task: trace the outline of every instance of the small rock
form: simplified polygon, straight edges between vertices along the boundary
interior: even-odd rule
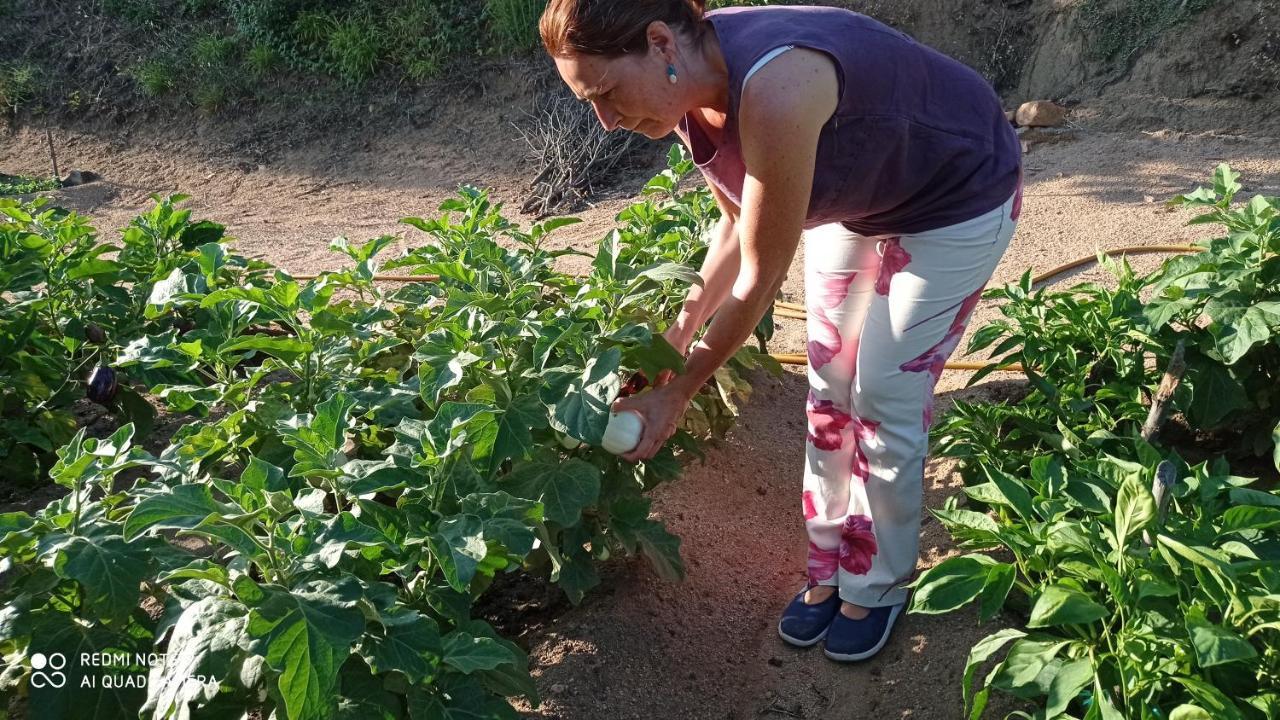
[[[1016,123],[1021,126],[1034,127],[1052,127],[1060,125],[1066,119],[1067,109],[1049,101],[1031,101],[1021,105],[1016,112]]]
[[[1146,203],[1153,203],[1155,202],[1155,198],[1153,196],[1149,195],[1144,195],[1142,200]]]
[[[756,490],[756,491],[759,495],[764,496],[767,494],[767,489],[763,486],[758,486]]]
[[[560,683],[556,683],[551,686],[549,690],[550,694],[563,694],[567,689],[567,685]]]
[[[783,658],[776,656],[768,658],[768,664],[775,667],[781,667],[784,663]]]

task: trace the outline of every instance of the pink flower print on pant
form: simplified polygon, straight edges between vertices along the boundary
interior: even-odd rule
[[[876,279],[875,288],[877,294],[884,296],[888,295],[891,281],[894,275],[901,271],[912,259],[910,254],[901,247],[901,237],[893,237],[884,241],[880,269]]]
[[[847,572],[857,575],[866,575],[872,567],[872,559],[877,553],[878,547],[870,516],[849,514],[842,529],[839,553],[839,565]]]
[[[834,323],[829,320],[822,306],[811,306],[808,313],[810,318],[809,329],[809,339],[807,343],[807,353],[810,366],[815,370],[819,370],[830,362],[840,352],[842,345],[840,334]]]
[[[817,517],[817,512],[812,491],[806,490],[802,494],[802,505],[804,517],[806,522]]]
[[[835,309],[843,303],[847,296],[849,288],[857,275],[856,271],[840,273],[832,273],[819,271],[815,273],[818,279],[817,298],[822,307],[829,309]]]
[[[853,420],[855,441],[852,477],[860,479],[865,483],[869,475],[869,461],[861,445],[861,441],[871,442],[875,437],[881,422],[855,417]]]
[[[856,271],[840,273],[817,272],[817,287],[811,288],[807,303],[808,314],[813,321],[809,325],[810,338],[807,345],[809,361],[815,370],[820,369],[831,361],[842,349],[842,340],[838,328],[825,311],[837,309],[847,297],[849,288],[857,275]]]
[[[852,420],[850,415],[836,408],[831,400],[817,401],[811,390],[809,395],[807,415],[809,422],[809,431],[806,439],[818,449],[828,451],[841,449],[842,444],[841,432]]]
[[[824,581],[828,580],[836,574],[840,558],[839,549],[822,549],[810,540],[807,567],[809,580],[811,585],[817,585]]]
[[[929,372],[932,377],[932,383],[926,385],[924,410],[922,416],[923,429],[927,432],[933,420],[933,386],[938,380],[945,366],[946,360],[954,350],[962,335],[969,315],[978,302],[985,287],[985,283],[963,300],[946,334],[940,341],[916,358],[900,365],[899,369],[905,372]]]

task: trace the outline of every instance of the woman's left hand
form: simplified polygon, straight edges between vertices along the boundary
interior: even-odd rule
[[[675,431],[692,398],[675,383],[669,383],[635,395],[616,399],[611,408],[614,412],[633,411],[641,415],[643,422],[643,432],[639,443],[636,448],[620,457],[629,462],[636,462],[652,458]]]

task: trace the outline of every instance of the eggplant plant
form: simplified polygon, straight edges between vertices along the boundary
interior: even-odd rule
[[[499,574],[523,570],[548,577],[576,604],[599,582],[596,563],[618,554],[641,554],[667,580],[683,576],[678,540],[650,515],[649,489],[678,477],[683,464],[729,424],[749,391],[747,372],[780,368],[747,347],[695,399],[699,413],[655,458],[628,464],[603,448],[613,396],[641,389],[634,379],[684,367],[682,355],[660,333],[697,274],[687,262],[712,209],[705,190],[671,191],[663,204],[644,203],[662,223],[628,223],[605,239],[586,277],[558,272],[555,260],[578,251],[545,249],[546,234],[572,220],[552,220],[522,231],[479,189],[464,186],[435,219],[407,219],[428,241],[386,261],[380,257],[393,238],[332,244],[353,266],[306,281],[233,255],[217,240],[186,248],[181,228],[209,228],[169,209],[136,221],[116,262],[138,277],[150,268],[137,322],[127,333],[106,325],[117,368],[187,422],[155,456],[135,445],[133,424],[102,440],[77,434],[58,453],[50,475],[70,492],[42,510],[1,515],[0,701],[23,699],[32,717],[389,718],[515,718],[511,696],[539,704],[525,652],[472,614],[472,606]],[[66,685],[50,688],[53,658],[122,657],[121,666],[56,667]],[[382,268],[436,277],[387,291],[373,280]],[[111,376],[95,375],[93,392],[108,392]],[[690,171],[677,152],[669,177]],[[648,242],[659,232],[680,242]]]

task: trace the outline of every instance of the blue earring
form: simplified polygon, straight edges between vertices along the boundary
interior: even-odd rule
[[[678,82],[676,69],[673,64],[668,64],[667,71],[667,75],[668,79],[671,84],[675,84]]]

